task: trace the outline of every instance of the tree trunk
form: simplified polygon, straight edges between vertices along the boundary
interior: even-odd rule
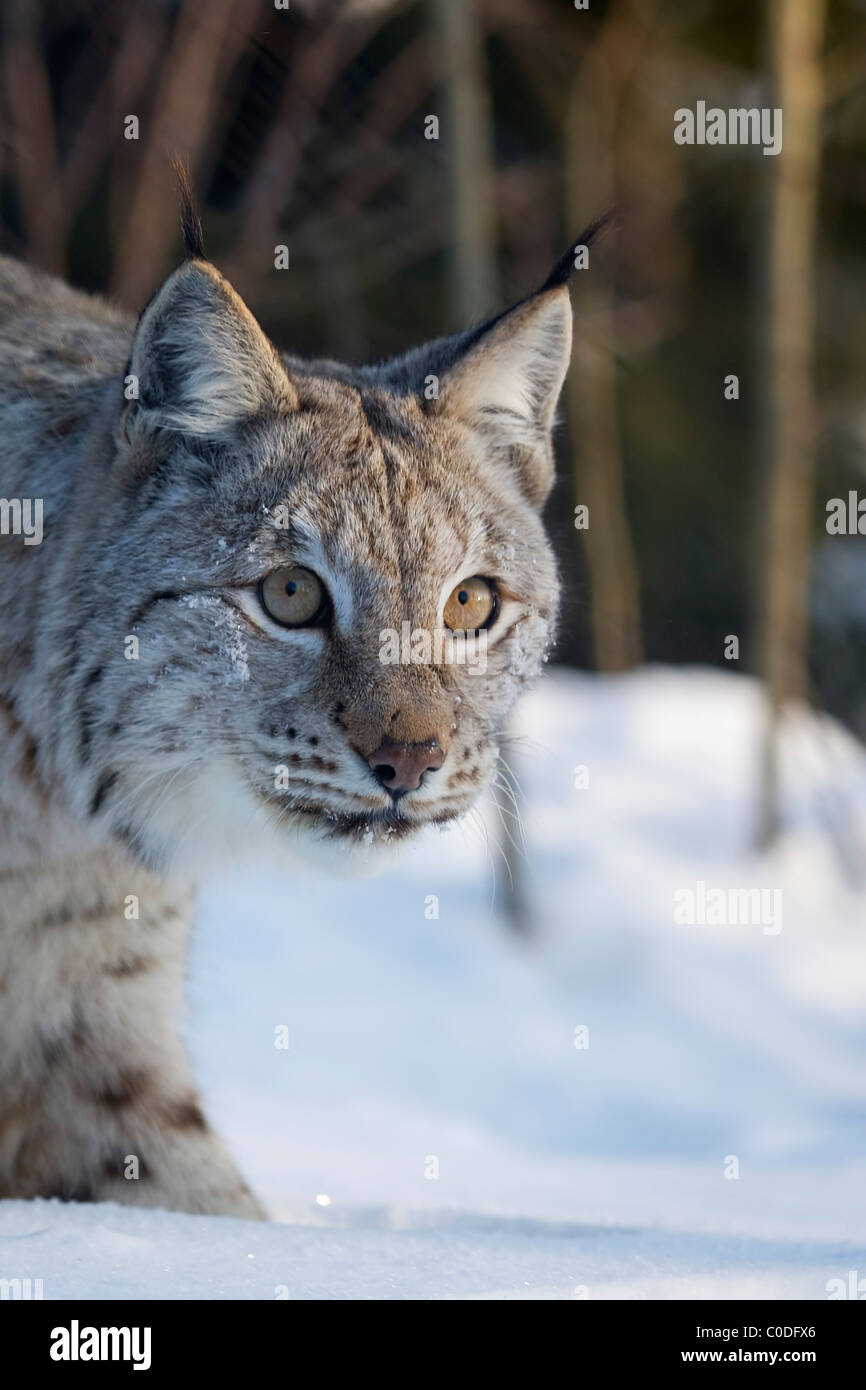
[[[815,254],[822,97],[821,48],[825,15],[824,0],[770,0],[769,31],[775,94],[772,101],[783,111],[782,151],[770,160],[771,204],[764,277],[768,331],[768,389],[765,426],[767,470],[763,533],[760,660],[767,700],[759,805],[759,838],[764,845],[772,841],[780,828],[780,736],[786,703],[807,698],[808,595],[815,458],[815,394],[813,364],[815,304]]]
[[[433,14],[442,49],[445,103],[444,119],[440,122],[440,138],[446,151],[451,184],[450,211],[452,226],[453,276],[451,282],[451,305],[455,328],[465,327],[487,315],[497,302],[493,160],[493,131],[484,48],[484,35],[476,0],[432,0]]]
[[[453,267],[450,281],[453,327],[462,328],[487,315],[498,302],[493,195],[493,132],[484,49],[484,33],[475,0],[431,0],[441,47],[441,70],[444,79],[445,109],[439,132],[449,164]],[[510,767],[507,742],[502,752],[493,794],[496,808],[496,844],[493,850],[494,897],[496,905],[511,928],[525,934],[530,928],[530,914],[526,894],[518,785]]]
[[[595,660],[599,671],[618,671],[637,666],[642,658],[639,577],[627,515],[615,396],[614,325],[610,286],[591,262],[589,268],[575,273],[575,349],[566,392],[572,439],[576,502],[588,507],[588,527],[584,530],[591,589],[591,619]],[[566,122],[564,158],[567,214],[575,231],[615,203],[616,120],[623,90],[639,58],[646,34],[628,5],[616,8],[579,68],[570,95]]]

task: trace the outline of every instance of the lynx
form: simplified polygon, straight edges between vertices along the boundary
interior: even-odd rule
[[[112,306],[0,257],[0,490],[6,502],[38,499],[45,511],[39,545],[7,528],[0,545],[0,1196],[117,1202],[253,1218],[263,1213],[204,1117],[178,1032],[186,948],[196,883],[211,865],[237,855],[318,846],[338,855],[390,844],[465,813],[492,775],[504,720],[552,643],[558,598],[556,568],[539,514],[553,480],[552,423],[570,352],[569,251],[538,291],[488,322],[381,364],[359,368],[279,354],[239,296],[205,257],[200,224],[187,190],[181,190],[186,254],[134,324]],[[436,661],[382,661],[382,633],[404,625],[448,635]],[[449,659],[458,645],[484,640],[485,663]]]

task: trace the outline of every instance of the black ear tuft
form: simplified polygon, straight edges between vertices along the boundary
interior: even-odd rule
[[[180,211],[180,219],[186,255],[186,259],[206,259],[202,224],[196,207],[188,160],[178,154],[171,162],[175,174]]]
[[[589,224],[556,264],[545,282],[539,289],[538,294],[567,283],[575,267],[574,258],[576,247],[587,246],[598,240],[617,223],[617,210],[613,207]]]

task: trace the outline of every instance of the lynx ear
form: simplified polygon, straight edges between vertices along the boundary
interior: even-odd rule
[[[561,257],[539,289],[510,310],[453,337],[439,339],[381,366],[377,373],[392,389],[429,398],[432,382],[438,393],[430,408],[454,413],[484,433],[493,455],[515,471],[524,492],[533,505],[540,508],[546,498],[554,478],[551,431],[555,409],[570,357],[572,322],[567,284],[578,264],[587,265],[577,257],[614,225],[618,217],[614,208],[591,223]]]
[[[297,396],[275,349],[239,296],[213,266],[204,260],[190,260],[181,265],[162,286],[143,313],[134,338],[129,372],[137,379],[138,414],[143,423],[196,436],[216,436],[241,420],[263,412],[288,413],[297,407]]]
[[[570,359],[572,328],[571,306],[567,289],[562,285],[544,290],[502,316],[446,371],[440,386],[440,408],[463,419],[484,434],[491,448],[516,469],[523,490],[534,507],[543,505],[555,477],[551,439],[554,413]]]

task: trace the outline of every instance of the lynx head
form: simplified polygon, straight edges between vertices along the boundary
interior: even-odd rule
[[[282,358],[233,289],[209,262],[193,229],[189,257],[160,288],[137,324],[127,377],[139,390],[116,417],[114,455],[101,483],[100,520],[80,562],[91,570],[91,657],[75,691],[86,785],[79,802],[94,826],[126,843],[141,860],[164,868],[310,830],[320,839],[386,841],[458,816],[471,805],[493,772],[502,722],[544,657],[553,635],[559,593],[554,561],[538,514],[553,482],[551,427],[570,352],[569,252],[540,291],[481,326],[373,368]]]

